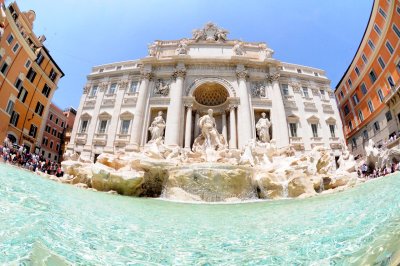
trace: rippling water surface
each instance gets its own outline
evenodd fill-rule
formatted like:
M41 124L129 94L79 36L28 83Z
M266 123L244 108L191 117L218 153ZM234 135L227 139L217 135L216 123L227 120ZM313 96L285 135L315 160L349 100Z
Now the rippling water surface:
M400 248L400 175L394 175L369 182L344 192L307 199L296 199L253 203L212 205L175 203L154 199L133 198L86 191L44 179L37 175L0 164L0 264L19 264L28 265L43 261L49 265L59 265L65 263L84 265L297 265L305 264L326 265L358 265L375 262L385 265L395 262L396 253Z

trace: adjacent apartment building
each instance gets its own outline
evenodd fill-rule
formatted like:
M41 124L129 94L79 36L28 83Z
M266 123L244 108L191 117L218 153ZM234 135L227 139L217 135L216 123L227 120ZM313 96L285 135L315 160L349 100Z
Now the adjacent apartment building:
M367 27L357 51L351 63L336 87L335 94L337 99L342 120L345 137L348 145L355 155L365 155L364 147L370 138L379 146L392 145L394 139L399 136L400 110L399 82L400 62L399 42L400 38L400 2L393 0L375 0L372 9Z
M53 103L51 103L49 110L41 144L41 155L46 159L57 162L61 161L62 157L62 150L61 148L63 144L64 139L64 135L67 122L67 118L64 114L62 110Z
M16 3L12 2L5 11L6 17L3 36L0 41L0 135L1 141L8 137L13 143L24 146L28 151L39 153L40 151L43 132L45 128L47 115L49 111L50 103L59 81L64 74L50 54L47 48L44 46L45 36L37 37L33 31L33 26L36 16L34 11L21 12Z
M70 142L72 130L74 125L75 119L77 112L75 108L71 107L69 107L63 111L63 113L66 118L66 124L64 136L64 139L62 143L62 153L65 153L66 149L66 148Z

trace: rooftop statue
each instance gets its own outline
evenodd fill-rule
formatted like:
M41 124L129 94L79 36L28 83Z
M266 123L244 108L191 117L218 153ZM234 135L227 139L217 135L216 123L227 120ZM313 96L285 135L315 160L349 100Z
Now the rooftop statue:
M197 29L193 30L193 39L197 42L201 40L212 41L218 41L223 42L227 40L227 34L230 34L227 30L220 28L216 25L210 22L205 25L203 29Z

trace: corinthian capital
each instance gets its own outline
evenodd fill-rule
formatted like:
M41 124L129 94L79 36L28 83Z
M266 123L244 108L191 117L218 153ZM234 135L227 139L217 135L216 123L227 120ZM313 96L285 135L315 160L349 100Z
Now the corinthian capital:
M89 85L85 85L87 86L83 87L83 94L85 94L89 93L91 86Z
M272 83L272 82L277 81L279 80L280 76L280 74L276 72L272 74L268 76L267 75L267 80Z
M108 82L103 82L99 84L100 91L105 91L106 90L108 86Z
M248 72L245 70L239 70L241 71L237 71L236 74L237 78L239 79L243 79L245 80L248 76Z
M118 84L120 89L125 89L127 87L129 82L127 81L129 80L121 80L123 81L119 81Z
M140 73L140 75L141 79L145 79L149 80L152 79L153 75L153 73L151 71L147 70L142 70Z
M173 76L175 79L180 78L185 78L186 74L186 69L182 68L175 70L174 74L173 75Z

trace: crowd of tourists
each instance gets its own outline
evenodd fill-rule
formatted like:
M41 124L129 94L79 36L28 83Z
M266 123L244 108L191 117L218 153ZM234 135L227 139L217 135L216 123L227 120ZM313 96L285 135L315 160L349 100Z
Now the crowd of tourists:
M365 163L360 166L357 172L359 177L362 178L366 178L368 179L375 178L387 175L393 173L397 171L400 171L400 162L397 163L393 162L390 167L384 167L376 169L370 169L370 167Z
M38 171L59 177L63 176L63 172L60 164L56 162L44 158L43 156L28 152L23 146L18 146L12 145L10 141L6 138L1 146L0 144L0 155L4 163L6 163L20 167L30 170L34 172Z

